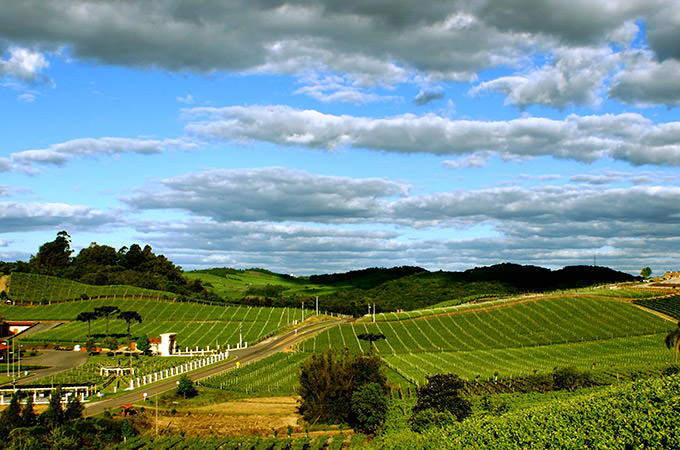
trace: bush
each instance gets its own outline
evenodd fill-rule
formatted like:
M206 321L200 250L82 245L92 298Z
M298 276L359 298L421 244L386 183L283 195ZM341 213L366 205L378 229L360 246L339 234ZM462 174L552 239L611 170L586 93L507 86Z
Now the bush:
M389 398L383 387L377 383L371 382L362 385L357 391L352 394L351 407L352 414L356 423L356 430L362 433L366 433L375 434L382 425L384 423L389 404Z
M423 429L426 420L430 419L436 422L440 420L449 420L436 414L437 413L449 413L459 421L470 415L472 411L470 402L460 395L460 390L465 386L465 382L456 375L450 374L437 374L426 377L426 384L417 390L417 401L412 410L413 414L410 420L412 429L416 430L416 428ZM423 412L427 410L432 410L432 412Z
M184 374L180 376L176 392L185 398L190 398L194 397L199 394L195 387L193 381L186 375Z
M556 368L553 372L553 379L554 389L559 390L565 390L572 391L577 388L589 386L593 385L593 380L591 374L585 371L580 371L574 367L566 367L562 368Z

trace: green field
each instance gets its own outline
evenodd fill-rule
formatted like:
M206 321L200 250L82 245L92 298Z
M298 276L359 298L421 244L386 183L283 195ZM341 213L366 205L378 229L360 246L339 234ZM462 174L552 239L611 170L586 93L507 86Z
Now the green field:
M286 352L275 354L266 358L239 368L201 381L201 386L219 389L235 394L244 395L293 395L298 384L299 364L311 355L304 353L297 353Z
M142 317L142 323L133 323L131 329L132 336L140 336L145 334L149 337L156 337L162 333L173 332L177 333L178 346L183 347L229 346L234 347L239 341L239 325L245 342L253 343L301 319L301 309L240 306L220 306L159 300L102 299L59 303L38 306L0 305L0 315L8 320L37 320L66 321L66 323L47 331L23 338L21 342L38 344L51 343L62 345L84 344L87 339L88 323L74 321L79 312L93 311L96 306L115 305L122 311L137 311ZM128 327L123 320L110 319L109 334L125 335ZM99 319L91 323L92 335L105 333L105 320ZM308 317L313 313L307 309L304 314Z
M66 279L51 276L26 273L15 272L11 274L8 292L8 296L17 304L35 303L42 304L80 299L84 296L91 298L100 297L116 298L135 297L175 299L178 294L122 285L98 286L85 284Z
M673 358L662 343L666 332L674 328L674 324L626 303L600 296L566 295L540 297L520 303L509 303L502 307L485 310L479 308L465 309L452 313L398 321L384 321L373 323L362 321L333 328L301 344L298 349L308 352L319 351L331 348L347 348L353 352L369 352L369 343L358 339L361 333L382 333L386 339L375 342L375 349L394 370L408 380L422 384L427 374L446 372L457 373L470 380L478 376L485 378L497 373L503 376L515 376L539 372L548 372L557 366L577 366L589 369L593 367L611 372L633 370L635 366L658 368Z
M247 295L249 290L261 289L270 286L281 287L275 292L283 297L324 295L333 292L338 288L310 283L308 279L289 277L265 271L256 270L210 269L187 272L183 275L189 280L200 279L204 285L220 296L228 300L238 300Z

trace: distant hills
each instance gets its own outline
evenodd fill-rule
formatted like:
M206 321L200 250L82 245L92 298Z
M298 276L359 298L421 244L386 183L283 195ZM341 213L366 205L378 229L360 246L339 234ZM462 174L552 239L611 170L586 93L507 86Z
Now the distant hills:
M375 305L377 312L418 309L442 303L455 304L487 297L510 295L525 292L541 292L607 283L631 281L637 279L631 275L604 267L590 266L569 266L556 270L536 266L505 263L470 269L462 272L428 271L420 267L406 266L387 268L369 268L341 273L296 277L278 274L262 269L246 269L216 268L185 273L163 255L156 255L148 245L143 248L137 244L117 250L111 247L93 243L73 257L68 232L60 231L54 241L43 244L29 262L0 263L0 273L21 272L54 276L92 285L124 285L169 292L187 298L264 306L300 306L301 302L311 300L318 296L322 310L358 316L368 312L368 305Z

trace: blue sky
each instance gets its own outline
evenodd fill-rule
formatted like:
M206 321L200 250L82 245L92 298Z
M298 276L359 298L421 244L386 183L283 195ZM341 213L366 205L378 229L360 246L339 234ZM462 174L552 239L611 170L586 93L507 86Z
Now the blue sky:
M26 260L61 230L69 231L76 251L94 242L119 247L133 243L148 244L186 269L217 266L256 267L297 274L343 271L373 266L418 265L433 270L459 270L506 261L550 267L597 263L633 273L648 265L657 273L677 268L680 242L677 230L680 223L680 3L672 0L605 2L540 0L432 1L426 9L411 1L228 2L132 1L0 1L0 91L2 146L0 150L0 261Z

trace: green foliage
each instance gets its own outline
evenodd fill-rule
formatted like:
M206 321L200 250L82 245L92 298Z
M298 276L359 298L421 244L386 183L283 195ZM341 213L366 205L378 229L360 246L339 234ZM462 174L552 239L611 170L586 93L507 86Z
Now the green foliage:
M150 348L150 342L148 337L146 334L142 334L136 341L136 349L145 354L149 352Z
M193 382L186 374L182 374L179 379L176 391L177 395L183 396L185 398L191 398L197 396L198 392Z
M315 354L301 364L299 393L301 400L299 411L307 422L347 423L353 426L358 426L357 418L351 408L353 393L357 392L365 385L374 383L386 393L387 389L387 380L381 367L382 363L378 356L360 356L347 353L339 354L330 350L323 353Z
M19 401L19 396L18 392L14 392L11 397L10 403L0 414L0 438L5 439L7 438L12 430L22 425L21 408Z
M352 394L351 401L351 412L355 419L357 432L375 434L384 423L389 404L389 396L385 391L384 387L377 383L369 382L362 385Z
M424 429L427 425L427 420L433 420L433 423L441 423L449 420L447 413L459 421L470 415L472 411L470 401L463 397L460 392L465 385L464 381L460 379L456 374L435 374L427 377L427 383L417 390L417 401L412 409L413 415L411 421L413 431L418 431Z
M47 409L38 417L41 424L51 429L56 428L64 424L65 420L64 412L61 404L62 392L61 387L58 386L50 395L49 403Z
M651 276L652 272L651 268L647 266L642 269L641 268L640 275L644 278L648 278Z
M553 372L553 389L573 391L575 389L588 386L592 386L594 384L590 373L586 371L581 371L574 367L566 367L562 368L556 368Z
M306 353L281 352L233 370L200 381L201 386L222 390L239 396L266 395L290 395L297 392L299 364L311 356Z
M416 450L433 448L460 449L569 449L597 448L602 449L636 449L651 448L680 449L680 434L675 432L680 391L680 377L665 377L618 385L565 397L518 409L500 416L482 415L471 417L462 422L428 429L422 434L410 433L400 429L378 437L368 448L407 448Z
M77 256L71 258L70 237L66 231L60 231L54 241L43 244L27 265L17 264L12 268L16 271L28 271L35 274L53 275L92 285L129 285L149 289L171 292L187 296L198 296L205 299L213 298L203 287L200 281L188 281L184 279L182 270L162 255L155 255L150 246L146 245L143 249L137 244L120 248L117 252L114 248L93 242L89 247L82 249Z

